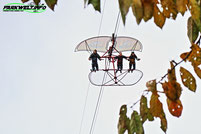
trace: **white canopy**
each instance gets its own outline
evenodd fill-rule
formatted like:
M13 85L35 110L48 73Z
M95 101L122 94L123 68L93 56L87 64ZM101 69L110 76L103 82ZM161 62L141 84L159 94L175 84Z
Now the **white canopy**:
M93 51L95 49L99 52L106 52L111 45L110 43L112 38L113 37L107 36L98 36L100 37L96 37L90 38L79 43L75 49L75 52L80 51ZM130 51L142 51L142 46L141 42L136 39L130 37L126 37L120 36L118 37L116 37L115 47L119 52ZM115 50L114 53L116 52Z

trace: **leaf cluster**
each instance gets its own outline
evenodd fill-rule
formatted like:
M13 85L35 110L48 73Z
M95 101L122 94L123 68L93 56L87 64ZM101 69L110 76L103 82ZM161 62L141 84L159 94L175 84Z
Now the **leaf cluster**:
M175 20L176 19L178 14L185 15L186 11L190 11L191 15L189 22L192 27L192 31L188 35L195 34L199 31L201 31L201 4L200 0L118 0L119 4L119 7L124 25L126 21L126 16L128 13L130 8L132 8L133 15L135 16L137 24L139 24L143 20L146 22L151 19L154 18L154 22L157 26L161 28L164 26L166 19L171 19ZM101 12L101 9L100 0L84 0L85 4L85 5L92 4L95 9L96 10L100 12ZM192 40L194 39L196 38L192 38Z
M154 118L160 118L161 122L160 128L166 133L167 129L167 121L165 113L163 109L163 103L159 100L159 96L160 97L158 93L165 94L166 98L166 101L168 108L169 111L172 116L179 117L181 116L183 110L183 106L181 101L180 99L182 91L182 87L180 83L177 81L175 68L183 62L190 62L193 68L194 68L195 73L201 80L201 70L198 65L201 65L201 49L199 45L200 44L201 36L200 37L197 42L198 43L192 43L191 47L189 52L182 53L180 56L182 60L179 62L171 61L170 64L170 69L168 69L166 74L157 82L156 80L157 79L148 81L146 84L147 89L144 91L151 92L152 94L149 103L150 107L148 107L147 103L147 98L143 95L142 94L140 101L139 99L140 105L140 109L139 107L140 114L136 117L131 118L131 120L134 118L140 118L140 121L139 119L133 120L136 122L131 124L131 123L126 126L124 126L124 131L119 131L119 134L125 134L123 133L127 130L129 131L132 127L132 130L138 130L139 128L134 124L140 124L140 128L140 130L144 130L143 128L143 124L147 121L154 121ZM195 93L197 86L195 77L191 74L191 72L184 68L185 67L180 66L179 75L180 73L181 80L183 85L191 91ZM163 91L159 91L158 88L158 84L161 84L162 86ZM137 134L138 131L132 131L131 130L132 134L136 133ZM133 114L138 112L137 111L133 111ZM130 120L127 116L125 119ZM161 82L165 79L167 79L163 82ZM135 102L134 105L136 104Z

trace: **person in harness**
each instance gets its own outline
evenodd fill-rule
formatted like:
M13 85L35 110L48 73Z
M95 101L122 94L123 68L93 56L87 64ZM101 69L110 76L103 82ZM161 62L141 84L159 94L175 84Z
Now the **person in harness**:
M134 69L135 71L136 67L135 60L139 61L140 59L136 56L134 52L132 52L131 55L130 54L128 61L129 59L129 68L128 72L131 72L129 71L133 72Z
M97 59L101 60L101 58L99 54L98 54L96 49L95 49L88 59L91 60L92 60L92 67L91 71L95 71L95 72L99 70Z
M122 52L119 52L119 55L114 58L117 59L117 67L116 74L119 70L120 72L121 73L122 73L123 65L123 58L126 59L127 59L127 57L123 55L122 56Z

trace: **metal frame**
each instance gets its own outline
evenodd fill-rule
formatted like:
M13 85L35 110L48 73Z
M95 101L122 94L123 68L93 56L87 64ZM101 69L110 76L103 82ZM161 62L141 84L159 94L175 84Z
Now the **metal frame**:
M109 69L105 70L106 69L102 69L98 71L104 71L110 79L106 81L105 81L101 84L94 83L92 79L91 81L91 76L93 73L97 73L95 72L90 72L88 76L89 78L89 80L93 85L98 86L130 86L134 85L140 81L143 76L143 72L139 70L136 69L136 70L133 71L137 71L141 73L141 75L139 79L134 83L130 84L125 84L127 83L122 82L123 78L125 78L128 73L128 70L127 69L123 69L122 71L123 72L117 75L116 76L116 80L114 74L113 75L110 71L114 70L113 69Z

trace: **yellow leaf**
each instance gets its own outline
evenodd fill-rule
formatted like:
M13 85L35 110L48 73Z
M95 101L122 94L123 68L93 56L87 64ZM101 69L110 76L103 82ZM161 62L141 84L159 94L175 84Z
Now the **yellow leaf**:
M161 4L163 8L163 13L166 18L168 18L172 17L173 19L177 19L176 18L178 11L177 11L175 2L172 0L161 0Z
M186 53L182 53L180 56L180 58L184 60L186 62L187 59L186 58L189 53L190 52L184 52Z
M192 74L187 70L185 68L181 67L180 68L180 73L182 81L184 85L185 86L189 89L194 92L196 91L196 81Z
M169 82L174 81L176 81L175 69L173 69L174 67L173 62L170 62L171 68L172 69L168 69L168 80Z
M154 9L154 2L153 4L152 0L142 0L143 4L143 8L144 16L143 18L145 22L152 18Z
M187 9L188 0L176 0L176 5L178 12L180 12L183 16L186 11Z
M158 8L155 4L154 9L154 15L153 13L154 17L154 20L155 24L161 28L162 28L165 23L166 18L163 14Z
M163 110L163 105L160 101L159 98L159 94L158 96L157 92L156 92L152 93L152 94L150 102L150 114L154 116L155 117L159 117L161 120L161 128L165 133L167 129L167 122L164 111Z
M167 98L167 102L169 111L173 116L180 117L182 113L183 108L182 104L180 100L173 101Z
M163 111L162 104L158 98L160 96L156 93L152 93L152 94L150 102L150 110L151 114L155 117L160 117L160 116Z
M201 69L196 65L192 66L194 67L194 70L198 77L201 79Z
M196 44L192 44L191 48L192 50L192 51L189 57L188 56L188 60L193 64L191 65L200 65L201 63L201 48Z
M153 92L157 92L156 87L156 80L151 80L146 83L146 87L147 87L149 91Z
M133 0L132 7L132 9L133 13L136 18L137 24L141 24L140 23L142 19L144 14L143 13L143 6L141 0Z

